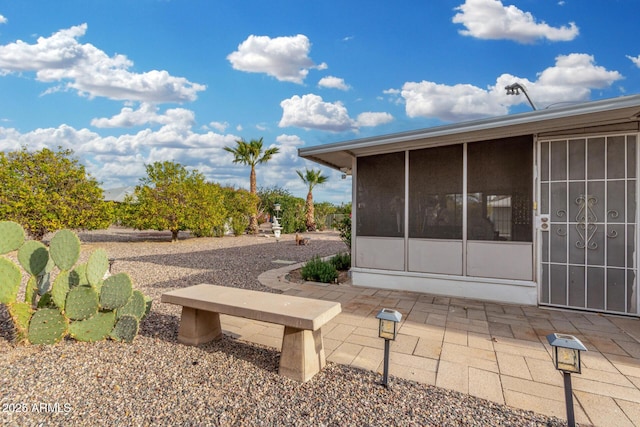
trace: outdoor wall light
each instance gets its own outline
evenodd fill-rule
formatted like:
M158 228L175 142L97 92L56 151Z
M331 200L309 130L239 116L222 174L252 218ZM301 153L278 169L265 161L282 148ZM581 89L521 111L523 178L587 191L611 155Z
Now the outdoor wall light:
M397 333L397 329L402 317L401 313L395 310L383 308L376 316L379 321L379 337L385 339L384 360L384 368L382 385L388 389L389 354L390 350L390 341L396 339Z
M580 340L571 335L554 333L547 336L547 339L553 350L554 362L555 368L563 373L568 426L575 427L575 421L572 392L571 377L571 373L581 373L581 352L587 350Z

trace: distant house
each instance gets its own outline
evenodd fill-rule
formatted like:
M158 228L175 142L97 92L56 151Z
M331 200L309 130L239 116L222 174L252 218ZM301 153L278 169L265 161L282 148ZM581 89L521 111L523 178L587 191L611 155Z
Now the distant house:
M135 189L135 186L127 186L125 187L120 187L109 189L103 191L103 199L106 201L111 201L120 203L124 201L125 197L134 193Z
M638 269L639 262L638 241L640 230L637 203L638 198L640 94L532 112L299 149L300 156L353 175L352 277L354 285L407 290L512 303L550 306L639 316Z

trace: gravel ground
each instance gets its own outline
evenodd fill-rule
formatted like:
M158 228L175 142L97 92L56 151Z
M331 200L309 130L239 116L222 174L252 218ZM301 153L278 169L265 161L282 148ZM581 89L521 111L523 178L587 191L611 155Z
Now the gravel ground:
M312 233L310 246L295 246L292 236L285 236L278 244L271 238L252 236L194 239L183 233L178 243L168 243L170 234L157 232L145 233L119 228L105 231L81 233L84 259L94 248L103 247L114 259L113 272L129 272L139 290L155 299L152 311L141 327L140 335L129 345L112 342L80 343L69 340L53 346L14 346L6 309L0 308L0 424L9 426L48 425L93 425L276 426L285 425L308 426L558 426L566 424L557 419L511 408L459 393L395 378L389 391L376 384L380 379L378 374L331 363L308 383L302 384L277 375L279 353L274 349L238 341L228 336L217 342L193 347L177 344L179 306L159 303L160 295L169 290L203 282L273 292L257 281L259 273L283 266L274 260L304 261L315 255L326 256L346 249L335 233Z

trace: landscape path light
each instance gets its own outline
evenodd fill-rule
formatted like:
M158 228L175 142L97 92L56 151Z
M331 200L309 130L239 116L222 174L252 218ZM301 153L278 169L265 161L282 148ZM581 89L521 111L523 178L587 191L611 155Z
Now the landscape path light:
M396 339L398 326L402 318L402 314L396 310L383 308L376 316L379 321L379 337L385 339L384 360L384 368L382 385L388 389L389 354L390 350L390 341Z
M581 373L581 352L587 350L580 340L571 335L554 333L547 336L547 340L552 347L555 368L563 373L564 380L565 396L568 425L570 427L575 427L575 421L572 392L571 377L571 373Z

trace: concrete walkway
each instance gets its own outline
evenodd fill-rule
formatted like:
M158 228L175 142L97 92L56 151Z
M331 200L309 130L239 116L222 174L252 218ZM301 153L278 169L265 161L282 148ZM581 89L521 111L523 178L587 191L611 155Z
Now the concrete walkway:
M582 355L582 375L572 375L576 421L582 425L609 426L640 426L640 321L635 319L494 303L408 292L356 287L345 285L294 284L285 280L285 275L302 264L296 264L268 271L258 278L264 285L282 290L285 294L335 301L342 303L342 313L323 328L325 350L329 361L375 371L382 372L384 340L377 337L378 320L374 317L381 308L394 308L403 314L398 337L391 345L390 375L458 391L514 407L566 419L562 374L554 369L550 348L545 337L553 331L577 336L589 350ZM282 327L275 325L222 316L222 326L225 331L235 334L241 339L277 348L281 347Z

